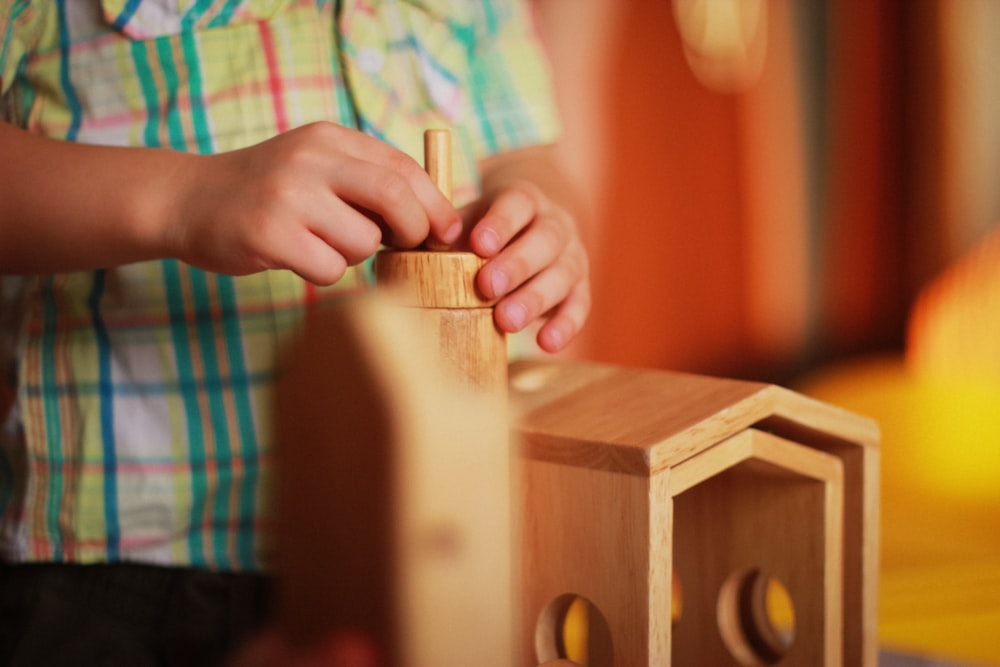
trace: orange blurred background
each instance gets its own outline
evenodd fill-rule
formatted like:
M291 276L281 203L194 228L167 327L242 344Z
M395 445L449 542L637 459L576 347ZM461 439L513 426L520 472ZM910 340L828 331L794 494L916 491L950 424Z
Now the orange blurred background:
M582 185L590 219L595 298L592 319L573 356L618 364L687 371L780 383L878 419L883 431L883 501L880 635L887 646L914 653L1000 666L1000 433L1000 296L1000 271L956 269L983 244L996 248L979 266L1000 266L1000 242L986 243L1000 215L1000 2L986 0L534 0L552 57L566 130L565 161ZM962 292L947 306L941 292Z
M568 162L584 185L594 219L595 311L588 336L576 354L607 361L766 379L785 379L833 359L862 352L901 348L908 309L920 287L1000 219L1000 190L985 172L997 173L1000 131L985 119L1000 116L995 89L1000 46L997 10L991 0L867 0L863 3L808 0L536 0L554 61L566 125ZM698 47L697 25L682 37L677 20L678 6L761 7L757 34L742 39L763 41L763 61L748 81L727 87L701 79L690 52ZM717 46L718 58L740 68L740 58ZM957 127L988 130L989 136L962 136Z

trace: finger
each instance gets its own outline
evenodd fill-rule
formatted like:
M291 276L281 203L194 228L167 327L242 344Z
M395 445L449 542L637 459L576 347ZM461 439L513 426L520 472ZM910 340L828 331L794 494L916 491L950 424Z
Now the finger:
M313 244L314 250L303 254L312 256L308 261L296 261L290 264L288 268L305 280L319 286L330 286L340 280L346 272L347 263L341 255L317 238L317 243ZM318 249L324 247L329 250Z
M309 225L311 231L339 252L345 259L348 265L356 265L366 260L376 252L383 240L384 223L377 215L369 211L360 210L336 198L331 198L328 209L321 219Z
M390 228L390 242L401 247L411 247L420 243L429 235L438 241L453 243L462 233L462 221L457 211L440 191L420 165L413 158L384 142L362 135L360 141L349 144L347 152L357 161L367 163L397 176L404 181L421 207L427 225L417 230L416 236L410 227L396 227L400 220L393 216L387 216L385 210L375 205L381 198L377 191L384 188L391 198L397 185L389 176L385 181L369 181L376 190L375 200L357 201L361 206L377 212L385 218ZM415 236L421 237L414 241Z
M323 193L315 197L298 197L284 203L269 224L261 226L254 240L264 252L272 252L284 246L294 237L298 243L312 242L311 236L318 237L340 254L349 266L358 264L376 252L382 241L381 219L373 214L362 212L330 193ZM285 249L283 256L290 261L295 261L294 247Z
M518 237L485 265L477 277L479 289L489 298L500 298L523 284L536 274L557 261L566 251L570 236L569 231L570 222L559 215L543 215L535 219L522 235Z
M389 245L406 248L418 246L427 236L430 230L428 214L407 178L399 173L372 162L351 159L342 161L333 179L333 192L340 198L357 209L365 209L378 215L385 223L386 233L382 241Z
M342 277L348 265L348 261L337 246L351 248L362 243L331 241L332 229L340 229L340 235L348 235L341 228L353 224L361 228L374 228L374 235L378 235L380 231L371 222L356 213L351 213L358 219L350 223L342 222L339 228L335 221L329 220L329 209L339 205L350 209L331 196L324 207L327 212L326 220L316 220L318 213L308 210L287 210L255 228L248 243L239 250L245 257L242 262L252 270L275 269L291 270L306 280L318 285L331 285ZM349 252L357 253L361 251L354 249ZM366 234L363 229L358 235Z
M494 200L480 220L467 221L473 224L469 240L472 250L482 257L493 257L509 244L521 231L533 221L540 211L541 196L536 187L530 184L523 184L511 188L505 191ZM465 210L466 215L475 215L477 211L475 206Z
M540 348L549 353L555 353L564 349L581 331L589 315L591 307L591 299L588 285L579 284L571 293L553 312L537 333L536 340Z
M314 284L322 286L332 285L342 278L346 271L348 263L344 256L322 238L305 229L295 234L290 234L285 242L274 248L269 268L281 268L291 270L305 280Z
M587 286L585 292L589 296L589 286L584 278L586 274L586 263L568 254L519 287L508 296L496 304L494 317L501 330L511 333L517 332L565 300L582 284Z

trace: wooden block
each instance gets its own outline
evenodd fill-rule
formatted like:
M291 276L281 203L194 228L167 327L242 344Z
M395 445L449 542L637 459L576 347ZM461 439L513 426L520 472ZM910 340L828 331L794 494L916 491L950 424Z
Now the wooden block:
M475 277L485 260L469 252L445 251L397 251L383 250L376 255L375 272L378 286L393 303L413 309L419 313L415 326L432 338L444 359L444 366L453 370L461 382L499 394L506 403L507 379L507 356L505 336L496 326L493 316L492 302L484 298L475 286Z
M474 391L456 380L433 337L423 335L417 311L389 306L373 299L360 298L349 304L322 310L307 328L309 333L292 354L278 394L277 521L279 577L278 624L299 643L310 643L341 629L359 630L375 641L389 666L513 664L515 604L512 558L515 529L511 507L511 461L505 410L495 391Z
M552 603L568 595L585 597L607 622L611 656L590 662L590 667L618 664L652 666L698 664L877 665L876 616L878 532L878 430L874 422L772 385L594 364L532 361L515 363L510 373L514 429L522 441L524 476L524 611L521 632L536 635L536 653L524 652L521 661L558 657L545 616ZM795 609L795 642L785 646L781 634L765 626L760 592L769 579L748 576L756 569L781 581ZM680 618L672 624L675 573L682 589Z

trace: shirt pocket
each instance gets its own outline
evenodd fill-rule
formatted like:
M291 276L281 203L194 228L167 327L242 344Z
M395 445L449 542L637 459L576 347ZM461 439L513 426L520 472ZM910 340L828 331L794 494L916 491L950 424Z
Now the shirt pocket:
M102 12L105 20L118 31L133 39L145 39L188 32L197 31L271 19L296 0L100 0Z

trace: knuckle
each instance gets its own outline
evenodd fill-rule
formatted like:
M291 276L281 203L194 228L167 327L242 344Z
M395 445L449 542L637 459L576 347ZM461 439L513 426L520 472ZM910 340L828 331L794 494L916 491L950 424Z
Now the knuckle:
M380 175L374 185L377 199L385 204L390 209L400 205L407 200L407 196L409 189L407 182L397 173L393 171L387 171Z
M286 207L297 201L301 195L301 186L294 178L290 178L286 170L278 169L272 171L264 176L257 185L258 200L261 206L268 210L274 207Z
M505 259L502 269L515 283L520 282L533 274L532 266L527 258L518 255L514 255Z
M410 156L405 153L394 149L387 155L386 164L389 169L394 172L407 177L411 176L416 173L422 173L423 171L415 160Z
M522 197L524 203L533 204L537 204L542 198L542 192L539 186L535 183L529 180L515 180L509 187L509 191L512 196Z
M317 141L322 143L333 142L339 139L342 128L338 125L334 123L326 121L316 121L305 125L296 133L302 138L304 143L309 144Z
M550 223L537 224L535 230L536 242L543 251L549 256L555 256L559 254L561 249L565 247L566 243L566 235L561 227Z
M528 321L533 320L546 310L546 299L544 294L538 290L529 287L521 292L518 297L525 309Z
M530 190L531 184L516 184L506 193L508 204L511 208L518 210L530 210L536 207L537 201Z
M270 249L277 247L277 243L280 239L280 226L271 210L271 206L264 206L256 210L253 215L248 216L246 231L243 237L244 244L265 253Z

